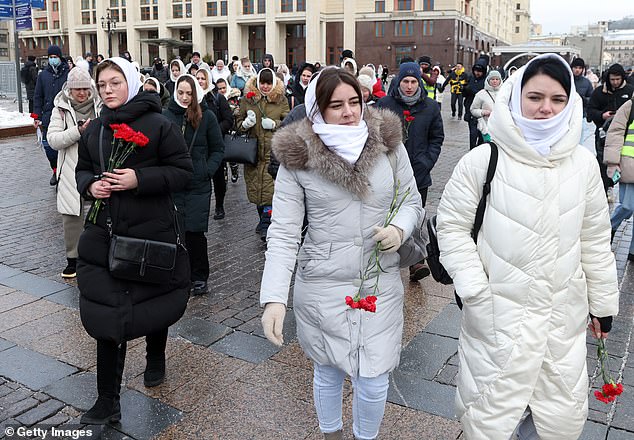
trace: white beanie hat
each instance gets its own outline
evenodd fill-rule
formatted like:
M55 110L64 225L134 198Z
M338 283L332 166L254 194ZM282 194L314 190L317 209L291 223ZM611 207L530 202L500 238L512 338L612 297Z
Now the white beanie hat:
M368 90L372 93L374 84L375 84L376 80L368 75L362 74L357 77L357 79L360 85L360 87L364 88Z
M75 67L69 71L67 78L67 87L71 89L90 89L92 85L92 80L88 71L83 68L79 67Z

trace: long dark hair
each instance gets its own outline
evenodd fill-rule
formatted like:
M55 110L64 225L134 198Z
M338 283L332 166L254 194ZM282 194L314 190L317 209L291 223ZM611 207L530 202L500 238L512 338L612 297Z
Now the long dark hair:
M316 91L315 89L316 100L315 104L319 111L323 115L331 101L332 95L339 84L343 83L352 86L359 98L359 102L363 102L363 95L357 79L349 72L347 70L333 67L329 67L322 70L317 80ZM317 109L314 108L306 110L309 115L313 113Z
M194 129L198 128L199 125L202 119L202 111L200 106L198 102L197 90L196 85L191 77L187 76L182 76L178 78L177 83L175 88L175 92L177 95L178 85L182 82L186 82L190 85L192 92L192 100L187 108L185 112L185 117L189 123L193 126ZM178 99L176 94L175 99Z

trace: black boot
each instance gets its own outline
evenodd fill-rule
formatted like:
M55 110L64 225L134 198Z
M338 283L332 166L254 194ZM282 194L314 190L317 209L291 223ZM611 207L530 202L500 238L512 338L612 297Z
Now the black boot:
M116 423L121 419L120 398L120 391L127 345L125 342L119 345L109 341L97 340L97 382L98 396L97 400L91 409L86 412L80 419L80 423L85 424L92 424L99 425L109 423Z
M257 209L259 217L259 221L255 229L256 234L260 234L261 233L262 225L262 219L264 206L257 206Z
M120 403L118 399L99 396L94 406L81 416L80 423L88 425L101 425L109 423L116 423L120 421L121 417Z
M67 258L67 267L63 270L62 275L61 273L62 278L72 278L76 277L76 271L77 259L75 258Z
M152 387L160 385L164 381L165 377L166 366L165 351L167 339L167 329L165 329L151 334L146 337L146 341L147 345L146 350L146 368L144 372L144 385L147 387Z

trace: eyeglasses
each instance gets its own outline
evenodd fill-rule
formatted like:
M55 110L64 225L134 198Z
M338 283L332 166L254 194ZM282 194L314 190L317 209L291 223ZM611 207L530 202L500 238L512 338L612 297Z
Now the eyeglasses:
M109 86L112 91L117 91L121 89L123 82L124 81L113 81L108 83L104 82L101 82L97 83L97 87L99 91L100 92L104 92L108 86Z

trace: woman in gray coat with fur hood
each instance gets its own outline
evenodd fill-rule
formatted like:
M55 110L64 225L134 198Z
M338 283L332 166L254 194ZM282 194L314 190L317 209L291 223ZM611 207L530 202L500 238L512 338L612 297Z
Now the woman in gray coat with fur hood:
M273 139L273 150L281 165L277 174L260 301L265 307L262 322L265 335L274 344L283 345L282 330L292 273L298 260L293 297L299 342L307 355L314 363L314 394L320 429L327 439L342 439L342 387L345 376L350 376L354 387L353 432L357 439L374 439L378 434L386 402L389 374L399 363L403 322L403 287L400 275L398 249L421 221L423 210L410 163L401 139L401 126L397 116L389 111L362 107L362 93L355 78L342 69L330 68L321 72L309 85L306 95L307 118L279 130ZM395 179L400 182L399 195L411 191L391 221L386 221L395 193ZM302 223L306 212L308 227L304 242L299 251ZM377 254L383 272L370 270Z

